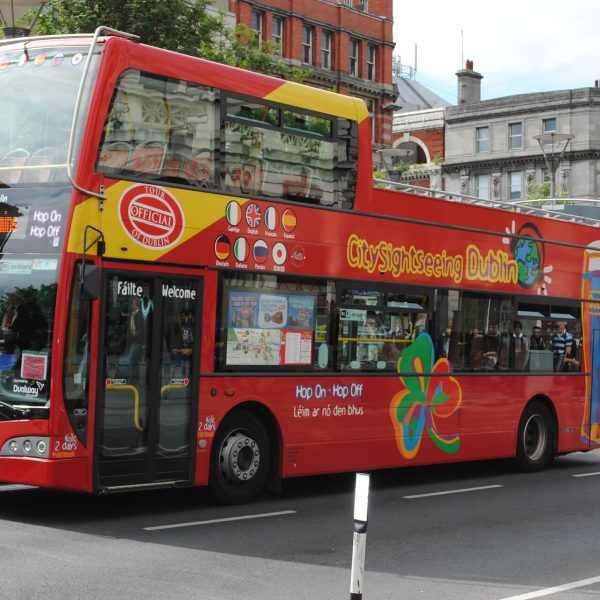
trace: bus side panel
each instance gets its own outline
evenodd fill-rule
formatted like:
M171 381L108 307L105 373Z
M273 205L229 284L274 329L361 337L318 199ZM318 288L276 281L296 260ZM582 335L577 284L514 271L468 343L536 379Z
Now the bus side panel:
M281 472L283 477L333 472L510 457L515 455L517 432L520 418L528 401L535 397L547 397L557 414L559 423L559 451L586 450L587 446L578 435L584 411L584 378L579 376L529 376L507 375L446 377L445 389L449 398L444 404L432 405L433 387L440 383L432 377L412 378L418 385L409 384L410 390L396 377L367 377L357 374L356 378L312 377L261 377L250 375L244 377L206 378L202 381L198 438L202 441L197 463L197 484L207 483L210 443L222 418L234 405L255 400L265 405L274 415L282 435Z

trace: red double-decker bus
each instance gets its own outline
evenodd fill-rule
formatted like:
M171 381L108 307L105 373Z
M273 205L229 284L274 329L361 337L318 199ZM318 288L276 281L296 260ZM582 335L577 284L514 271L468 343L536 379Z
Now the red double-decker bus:
M169 486L208 486L220 502L246 502L267 486L295 476L514 456L524 470L541 469L557 454L598 447L598 398L600 235L596 226L524 212L373 187L369 120L366 105L355 99L146 46L119 32L99 29L95 35L21 39L0 43L0 202L0 481L98 493Z

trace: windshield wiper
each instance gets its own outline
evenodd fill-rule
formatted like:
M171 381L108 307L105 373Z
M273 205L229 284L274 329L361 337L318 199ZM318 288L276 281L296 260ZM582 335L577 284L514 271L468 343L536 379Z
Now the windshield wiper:
M29 408L16 407L6 402L0 400L0 413L2 413L10 418L26 418L30 416L31 412Z

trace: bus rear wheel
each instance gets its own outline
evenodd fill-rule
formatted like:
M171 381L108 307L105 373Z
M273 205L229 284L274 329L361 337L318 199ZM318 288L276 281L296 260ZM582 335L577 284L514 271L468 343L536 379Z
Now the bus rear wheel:
M545 468L553 458L554 450L554 426L552 417L548 408L542 402L532 401L525 409L520 419L517 442L517 464L522 471L533 472Z
M212 447L209 488L214 500L224 504L237 504L249 502L264 488L269 471L270 459L270 447L268 435L261 421L249 411L239 410L227 416L219 427Z

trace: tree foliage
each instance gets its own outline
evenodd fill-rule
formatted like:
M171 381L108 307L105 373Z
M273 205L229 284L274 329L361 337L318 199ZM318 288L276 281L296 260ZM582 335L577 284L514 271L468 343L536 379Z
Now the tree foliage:
M38 19L32 33L37 35L93 32L100 24L139 36L143 43L231 65L296 81L302 81L306 75L303 70L290 67L277 57L278 49L275 44L259 40L256 32L241 23L233 29L228 27L222 14L215 15L207 10L213 0L51 0L47 8ZM33 13L26 16L31 20Z

